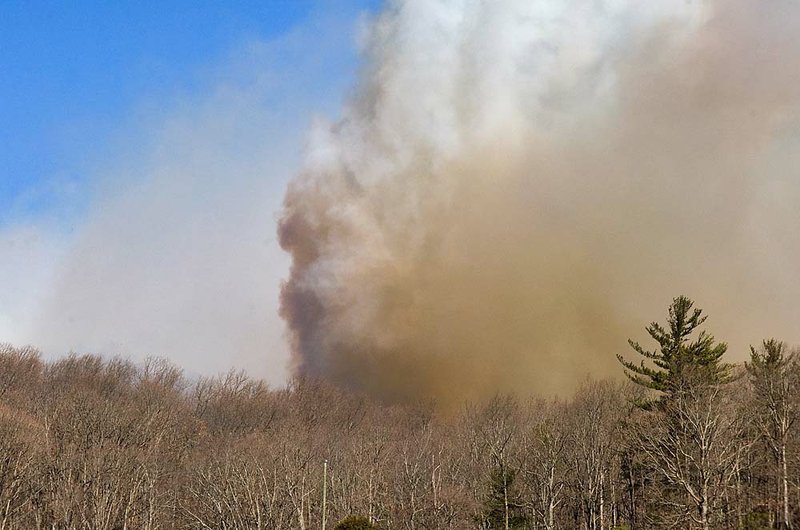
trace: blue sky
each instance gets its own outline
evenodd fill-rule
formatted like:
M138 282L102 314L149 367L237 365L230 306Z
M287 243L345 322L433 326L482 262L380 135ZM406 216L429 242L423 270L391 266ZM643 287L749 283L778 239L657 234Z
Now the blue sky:
M83 0L78 2L21 1L7 0L0 5L0 203L0 225L38 216L70 217L83 208L90 195L85 182L98 158L110 147L109 138L129 133L142 106L168 106L174 98L202 94L210 87L208 70L218 68L231 52L251 42L265 42L289 33L315 13L331 7L311 0L248 0L225 2L204 0L128 1ZM330 74L330 83L339 87L339 76L349 75L356 57L345 52ZM350 12L377 8L380 0L359 0L340 3ZM292 64L281 64L276 61L290 76Z
M288 272L289 260L276 241L276 223L286 185L301 166L310 128L315 121L335 121L355 82L359 62L357 38L379 8L382 0L272 0L223 2L195 0L109 2L88 0L77 2L0 1L0 256L0 342L37 345L48 357L72 351L126 356L136 360L151 355L166 356L194 373L217 373L234 367L279 383L284 380L289 355L278 310L278 288Z

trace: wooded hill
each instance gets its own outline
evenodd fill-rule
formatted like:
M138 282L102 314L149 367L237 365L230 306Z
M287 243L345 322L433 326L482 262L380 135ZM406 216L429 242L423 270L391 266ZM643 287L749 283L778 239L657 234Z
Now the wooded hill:
M458 415L441 415L433 403L385 404L313 380L294 380L286 389L271 389L239 372L192 381L163 359L137 365L124 360L77 354L46 363L34 348L0 347L0 529L297 529L344 528L422 529L523 529L794 528L800 526L800 448L796 421L800 404L799 369L794 356L783 343L771 340L754 349L746 366L724 364L725 346L701 330L704 317L683 297L673 300L666 323L647 327L656 347L652 351L633 342L631 353L619 358L631 381L588 381L568 400L521 398L499 394L491 400L465 405Z

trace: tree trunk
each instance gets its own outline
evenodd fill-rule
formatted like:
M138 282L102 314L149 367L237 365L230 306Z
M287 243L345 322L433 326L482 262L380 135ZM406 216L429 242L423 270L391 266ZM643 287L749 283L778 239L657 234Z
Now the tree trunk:
M605 499L604 482L605 480L604 473L601 473L600 477L599 492L599 526L600 530L603 530L605 526Z
M789 512L789 493L788 474L786 452L786 444L784 440L781 445L780 460L781 469L782 505L782 521L779 525L780 528L791 528L791 524Z
M704 493L699 509L700 513L700 521L702 530L708 530L710 529L708 517L708 510L707 497Z
M510 530L509 506L508 499L507 479L504 469L503 471L503 484L505 519L505 530Z

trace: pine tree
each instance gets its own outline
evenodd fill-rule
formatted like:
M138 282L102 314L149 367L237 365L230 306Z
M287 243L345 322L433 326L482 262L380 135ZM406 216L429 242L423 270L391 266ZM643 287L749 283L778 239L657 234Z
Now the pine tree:
M702 309L693 308L695 302L684 296L680 296L674 299L668 310L668 317L666 327L653 321L645 330L658 344L658 349L652 351L644 349L639 343L629 339L630 346L641 356L645 358L639 364L626 360L620 354L616 357L626 369L625 374L636 384L662 393L662 398L672 395L689 380L711 385L722 384L732 380L730 365L721 362L721 358L727 350L727 343L716 343L714 337L705 331L700 331L696 339L691 340L691 336L705 321L707 317L702 315ZM651 408L653 401L642 401L637 404L644 408ZM654 366L645 365L645 360L650 360Z

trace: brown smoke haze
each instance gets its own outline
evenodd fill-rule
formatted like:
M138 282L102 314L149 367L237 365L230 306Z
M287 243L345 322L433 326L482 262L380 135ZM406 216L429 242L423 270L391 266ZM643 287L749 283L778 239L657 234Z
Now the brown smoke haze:
M731 344L731 360L743 360L748 345L771 335L798 342L800 229L800 6L792 0L694 2L662 1L458 1L407 0L393 2L372 26L364 44L366 66L340 122L315 128L304 170L290 185L280 226L281 243L294 259L290 278L284 286L282 311L289 324L297 373L326 378L389 399L432 397L451 402L507 389L529 394L568 394L588 373L600 378L621 374L614 354L626 352L626 337L640 338L644 324L661 316L674 295L688 294L710 315L709 330Z

